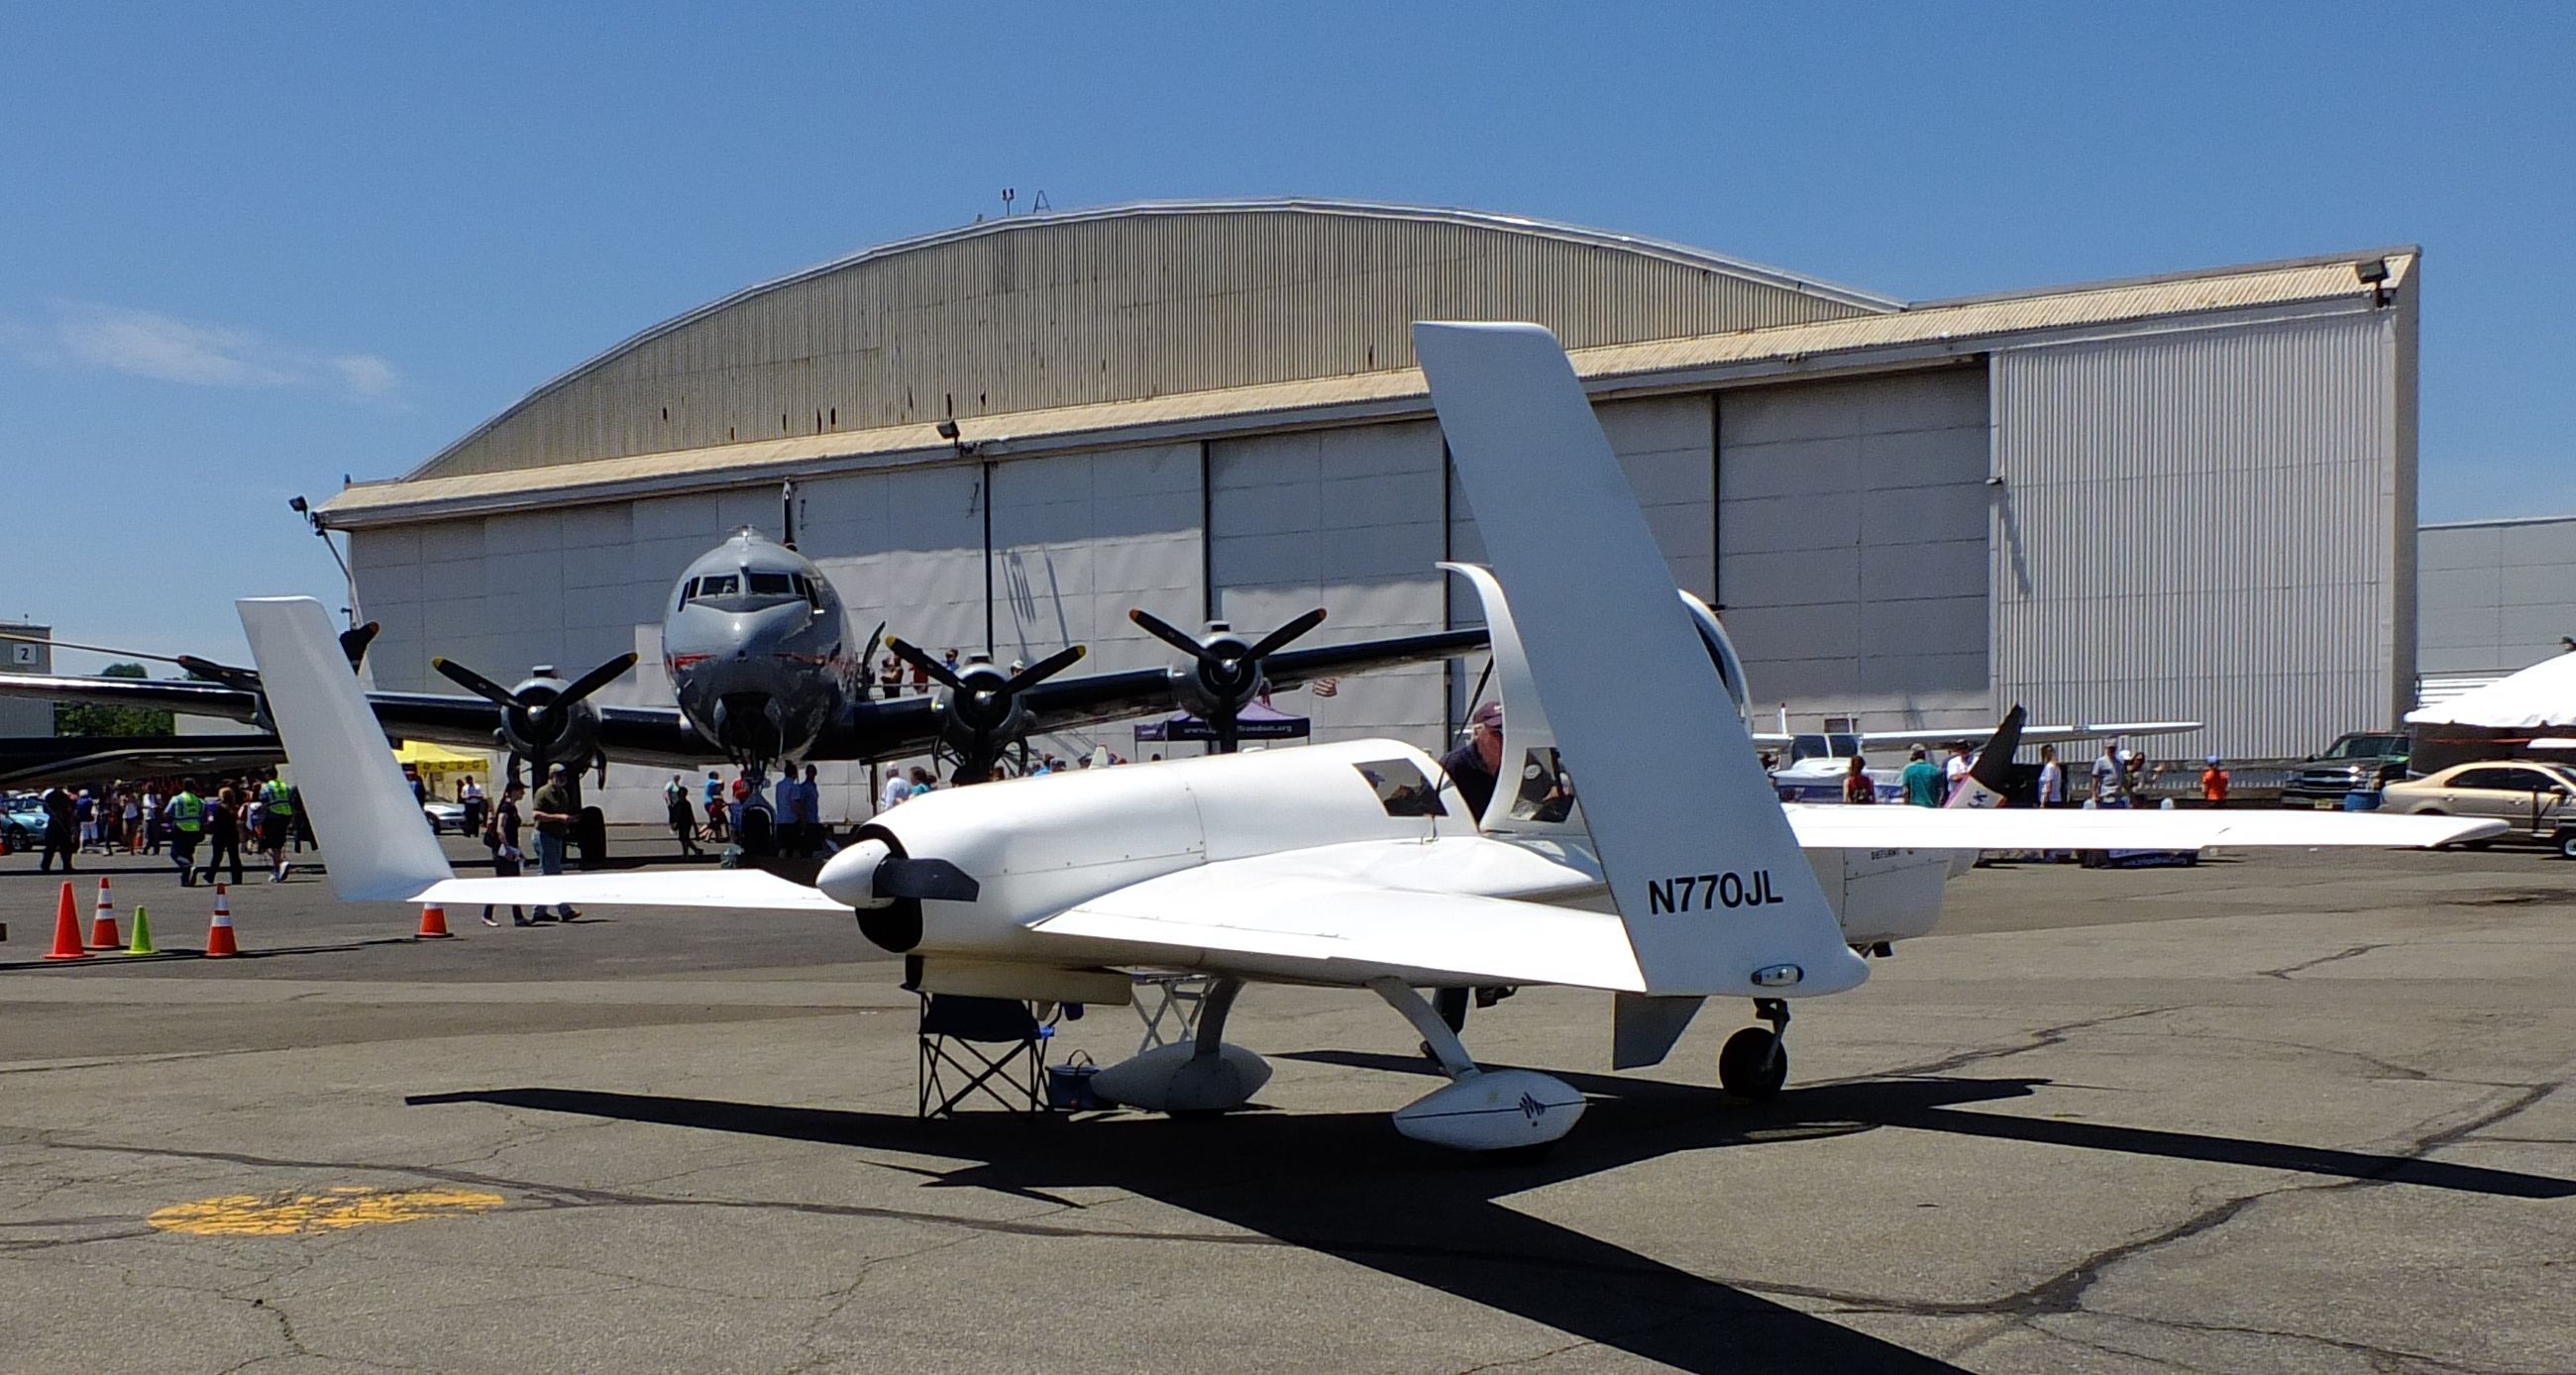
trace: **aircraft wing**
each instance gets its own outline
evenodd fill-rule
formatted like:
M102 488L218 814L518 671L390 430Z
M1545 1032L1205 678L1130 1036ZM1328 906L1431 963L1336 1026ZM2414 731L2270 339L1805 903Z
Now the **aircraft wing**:
M1034 687L1022 697L1036 719L1036 732L1175 711L1169 672L1161 667L1052 681ZM1487 633L1482 628L1434 632L1277 652L1263 661L1263 674L1276 690L1301 686L1312 679L1445 659L1484 648Z
M2428 848L2496 835L2508 828L2503 821L2445 816L2414 816L2227 809L1991 809L1784 804L1793 829L1803 849L2065 850L2104 849L2183 851L2212 847L2317 847Z
M1033 735L1126 719L1158 715L1176 710L1169 670L1157 667L1050 680L1028 689L1018 700L1029 710ZM1264 675L1275 688L1292 688L1317 678L1446 659L1485 647L1487 633L1482 628L1434 632L1283 651L1264 659ZM807 758L820 760L903 757L928 751L938 739L939 721L929 696L912 695L855 704L845 721L827 731Z
M160 710L257 724L263 720L258 693L205 682L38 675L0 675L0 695ZM1037 733L1170 712L1175 707L1167 669L1148 668L1043 682L1021 696ZM1479 649L1487 642L1484 629L1424 633L1278 652L1264 661L1265 674L1275 687L1296 687L1315 678L1444 659ZM807 758L824 761L898 758L931 750L941 727L931 696L911 695L852 703L843 721L829 728ZM499 712L485 699L467 695L377 691L365 696L387 738L492 750ZM720 756L677 707L599 705L599 745L615 762L689 767Z
M21 787L113 777L142 777L191 773L210 774L284 762L286 755L275 737L263 734L0 738L0 786Z
M1032 931L1070 941L1161 949L1178 965L1227 967L1229 955L1250 961L1274 976L1305 976L1324 983L1356 983L1392 969L1424 982L1548 983L1636 992L1646 988L1621 920L1614 915L1462 892L1392 888L1359 877L1326 877L1308 854L1290 853L1206 864L1132 884L1031 924Z
M2203 723L2184 721L2025 726L2021 733L2021 744L2031 745L2111 738L2163 736L2195 732L2204 728ZM1959 741L1981 741L1992 727L1858 732L1863 747L1937 746ZM1791 745L1797 736L1792 734L1756 732L1751 736L1757 747L1778 748Z
M0 674L0 696L157 710L258 724L264 719L258 693L199 681ZM377 691L365 696L388 739L424 741L473 749L492 749L499 714L493 705L475 696ZM625 762L686 765L712 757L717 753L695 734L676 707L600 706L600 741L612 757Z
M490 904L549 905L560 903L721 909L730 911L819 912L847 916L851 909L828 898L815 888L756 869L699 871L635 871L498 878L448 878L431 884L409 901L460 908Z
M168 711L250 723L258 719L258 700L255 694L209 682L130 678L0 674L0 697Z

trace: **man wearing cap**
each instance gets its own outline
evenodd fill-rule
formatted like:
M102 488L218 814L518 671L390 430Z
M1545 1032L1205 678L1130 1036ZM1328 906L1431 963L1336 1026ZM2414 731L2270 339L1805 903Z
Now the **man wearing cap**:
M532 816L537 826L537 848L541 875L561 875L568 839L579 812L579 802L568 768L560 762L549 765L547 780L534 796ZM573 921L580 914L568 903L559 903L551 919L542 905L536 911L535 920Z
M2207 756L2205 769L2200 779L2201 791L2205 806L2223 807L2228 799L2230 775L2222 766L2219 756L2213 754Z
M1909 762L1902 771L1901 778L1906 804L1929 808L1941 807L1948 794L1943 768L1930 762L1925 748L1918 744L1909 748Z
M1502 757L1503 743L1503 709L1500 701L1488 701L1477 707L1471 716L1471 738L1439 759L1440 767L1454 784L1471 817L1481 817L1495 789Z

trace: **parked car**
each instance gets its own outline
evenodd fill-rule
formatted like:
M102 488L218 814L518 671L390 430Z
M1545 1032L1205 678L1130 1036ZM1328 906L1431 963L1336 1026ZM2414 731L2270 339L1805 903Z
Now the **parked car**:
M2567 846L2576 830L2576 771L2561 765L2530 761L2480 761L2453 765L2428 776L2386 784L2380 810L2413 815L2451 815L2504 820L2512 828L2498 839L2525 840Z
M2405 732L2359 732L2342 735L2332 745L2299 766L2282 789L2279 800L2283 806L2326 808L2341 807L2348 792L2406 778L2411 741Z
M39 849L48 825L40 794L25 794L6 798L5 807L0 807L0 834L5 834L10 850Z
M454 833L465 834L464 809L461 803L438 799L430 799L423 804L423 812L434 834Z

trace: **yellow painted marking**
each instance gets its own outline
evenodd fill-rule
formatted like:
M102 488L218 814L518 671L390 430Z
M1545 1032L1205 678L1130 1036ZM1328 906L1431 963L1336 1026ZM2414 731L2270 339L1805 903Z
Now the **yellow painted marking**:
M156 1229L201 1235L290 1235L479 1213L504 1206L506 1200L494 1193L442 1187L382 1189L354 1186L339 1186L317 1193L291 1191L221 1196L162 1208L146 1219Z

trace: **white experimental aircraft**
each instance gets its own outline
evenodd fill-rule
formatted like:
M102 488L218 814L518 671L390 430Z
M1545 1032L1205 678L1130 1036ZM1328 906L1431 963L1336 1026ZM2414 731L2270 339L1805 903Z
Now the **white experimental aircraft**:
M1862 951L1930 928L1950 851L2005 848L2197 848L2216 844L2429 846L2491 834L2501 823L2442 818L2231 812L2146 813L1782 806L1761 773L1704 611L1680 597L1571 367L1553 336L1535 325L1420 324L1414 334L1443 428L1486 533L1493 567L1452 566L1482 597L1506 719L1506 778L1481 817L1471 817L1431 756L1401 741L1372 740L1096 770L933 793L877 818L807 886L754 870L456 879L424 828L318 604L305 599L243 601L243 621L343 899L463 904L557 902L855 913L869 939L906 955L925 991L1046 1001L1125 1002L1131 967L1184 968L1217 976L1192 1042L1147 1051L1097 1075L1100 1096L1139 1109L1198 1113L1240 1108L1268 1079L1265 1060L1222 1039L1234 996L1250 981L1368 988L1407 1018L1452 1082L1394 1114L1404 1135L1470 1150L1538 1145L1564 1136L1586 1107L1579 1090L1538 1070L1480 1070L1421 989L1496 984L1559 984L1612 991L1615 1065L1659 1063L1706 997L1748 997L1769 1026L1739 1030L1720 1053L1720 1079L1731 1091L1768 1097L1785 1078L1786 999L1847 991L1868 977Z

